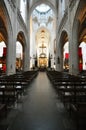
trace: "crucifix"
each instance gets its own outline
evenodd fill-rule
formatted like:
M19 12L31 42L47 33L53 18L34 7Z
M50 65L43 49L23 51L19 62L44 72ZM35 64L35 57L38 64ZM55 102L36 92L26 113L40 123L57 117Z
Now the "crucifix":
M46 48L46 46L44 46L44 43L42 43L42 46L38 47L42 49L42 54L45 47Z

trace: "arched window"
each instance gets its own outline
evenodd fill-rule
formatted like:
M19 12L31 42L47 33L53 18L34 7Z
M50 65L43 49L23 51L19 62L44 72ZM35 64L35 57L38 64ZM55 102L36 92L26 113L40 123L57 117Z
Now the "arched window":
M21 15L25 23L26 23L26 2L27 4L26 0L21 0L20 3L20 9Z
M62 17L64 15L65 11L65 0L62 0Z

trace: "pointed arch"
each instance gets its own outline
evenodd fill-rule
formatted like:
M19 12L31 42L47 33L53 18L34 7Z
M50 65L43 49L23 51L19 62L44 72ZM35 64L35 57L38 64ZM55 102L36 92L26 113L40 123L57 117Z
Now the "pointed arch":
M18 31L17 38L16 47L16 51L18 50L18 52L16 52L16 65L16 70L23 70L24 68L25 52L26 46L26 41L24 33L21 31L19 33ZM17 49L18 46L22 46L21 47ZM19 50L20 49L22 50ZM18 54L17 55L17 53L18 53Z
M44 4L48 5L54 12L57 17L57 12L54 6L51 2L47 0L48 1L43 0L42 1L38 1L32 5L32 7L30 9L30 13L28 14L32 15L31 14L35 8L39 5Z

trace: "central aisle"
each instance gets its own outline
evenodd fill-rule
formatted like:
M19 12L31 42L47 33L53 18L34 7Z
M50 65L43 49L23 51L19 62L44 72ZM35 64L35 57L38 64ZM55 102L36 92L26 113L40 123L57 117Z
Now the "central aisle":
M56 97L57 96L55 90L52 86L52 85L49 80L45 72L39 72L38 76L35 78L29 86L27 91L28 91L26 96L25 97L21 106L22 106L14 121L12 123L11 128L10 126L9 130L68 130L71 128L68 126L68 122L66 118L65 119L65 114L64 109L62 105Z

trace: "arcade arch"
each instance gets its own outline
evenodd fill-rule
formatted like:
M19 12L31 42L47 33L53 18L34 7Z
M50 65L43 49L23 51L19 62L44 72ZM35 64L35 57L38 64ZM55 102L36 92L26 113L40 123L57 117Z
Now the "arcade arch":
M6 58L7 51L7 47L6 42L7 44L7 39L8 35L7 34L7 30L4 22L5 22L3 19L2 14L0 17L0 68L1 72L0 70L1 73L6 73L6 69L7 63L6 62L7 56Z
M17 36L16 47L16 70L19 71L24 69L24 59L25 57L24 56L26 43L25 38L23 32L20 31Z
M6 52L7 48L5 43L6 42L2 41L0 43L0 73L5 73L6 71Z
M68 34L65 30L63 31L62 32L60 39L59 45L60 49L59 51L60 55L59 54L59 59L61 63L60 62L62 72L64 70L69 70L69 43Z
M85 70L86 70L86 57L85 59L86 55L86 17L83 17L83 21L81 23L79 35L79 40L80 44L79 47L81 47L81 52L78 53L81 53L81 57L79 54L79 69L80 71Z

